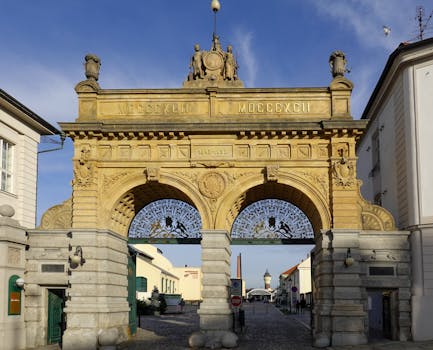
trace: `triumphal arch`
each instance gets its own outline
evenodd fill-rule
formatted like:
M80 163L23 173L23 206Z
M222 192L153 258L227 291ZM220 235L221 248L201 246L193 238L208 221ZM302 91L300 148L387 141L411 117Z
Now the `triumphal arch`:
M73 253L78 245L86 261L68 270L66 307L67 321L63 342L65 349L96 346L100 332L117 328L118 340L124 339L128 329L127 276L128 241L145 238L149 242L175 242L184 239L200 242L202 250L203 301L200 307L200 328L205 340L221 341L231 329L228 286L230 282L230 246L232 239L252 241L258 239L315 243L313 258L314 284L313 339L315 347L367 343L369 305L366 289L386 286L395 290L394 339L406 339L409 335L410 295L407 233L396 231L392 216L385 210L364 200L360 194L361 182L357 179L355 145L366 127L366 121L352 119L350 108L353 83L345 77L346 65L344 54L338 50L330 56L331 75L329 86L301 88L245 88L238 75L237 64L230 47L224 51L215 34L208 52L196 45L191 58L191 71L180 89L102 89L98 83L100 60L96 55L86 55L86 79L75 87L80 102L76 121L60 123L62 129L74 142L74 173L72 198L45 213L39 230L59 241ZM231 234L236 217L247 207L259 201L268 199L281 200L297 208L306 216L311 224L312 235L304 234L284 223L284 218L269 218L268 231L276 233L260 237L260 226L238 237ZM131 224L140 210L162 198L183 202L198 212L201 222L198 235L190 236L185 223L176 225L181 236L162 230L159 222L146 232L130 234ZM392 276L376 276L371 267L392 267ZM282 236L269 228L280 225ZM29 236L37 245L38 233ZM175 225L170 217L164 226Z

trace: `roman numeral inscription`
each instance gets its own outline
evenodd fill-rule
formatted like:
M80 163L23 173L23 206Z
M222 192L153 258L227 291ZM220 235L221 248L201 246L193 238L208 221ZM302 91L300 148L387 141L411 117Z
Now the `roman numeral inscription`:
M298 101L300 102L260 102L238 103L238 114L248 114L273 113L296 114L301 114L310 113L311 109L310 102Z

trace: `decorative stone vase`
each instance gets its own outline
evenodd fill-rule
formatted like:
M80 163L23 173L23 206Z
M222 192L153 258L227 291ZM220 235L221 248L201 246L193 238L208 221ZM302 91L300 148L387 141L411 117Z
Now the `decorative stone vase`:
M86 60L85 67L85 72L86 78L92 80L97 81L99 77L99 72L101 63L99 57L96 57L98 56L91 54L89 54L85 56L85 62Z

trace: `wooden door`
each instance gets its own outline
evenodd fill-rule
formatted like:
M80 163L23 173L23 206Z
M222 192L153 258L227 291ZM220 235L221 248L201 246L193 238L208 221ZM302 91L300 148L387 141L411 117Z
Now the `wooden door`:
M64 296L64 290L48 290L48 332L47 330L48 338L48 344L61 343L61 341L63 330L63 318Z

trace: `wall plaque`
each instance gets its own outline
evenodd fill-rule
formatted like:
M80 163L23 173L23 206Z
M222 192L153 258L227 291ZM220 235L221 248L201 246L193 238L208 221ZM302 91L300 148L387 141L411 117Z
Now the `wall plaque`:
M65 272L65 268L64 264L42 264L41 267L41 272L57 273L61 273Z

